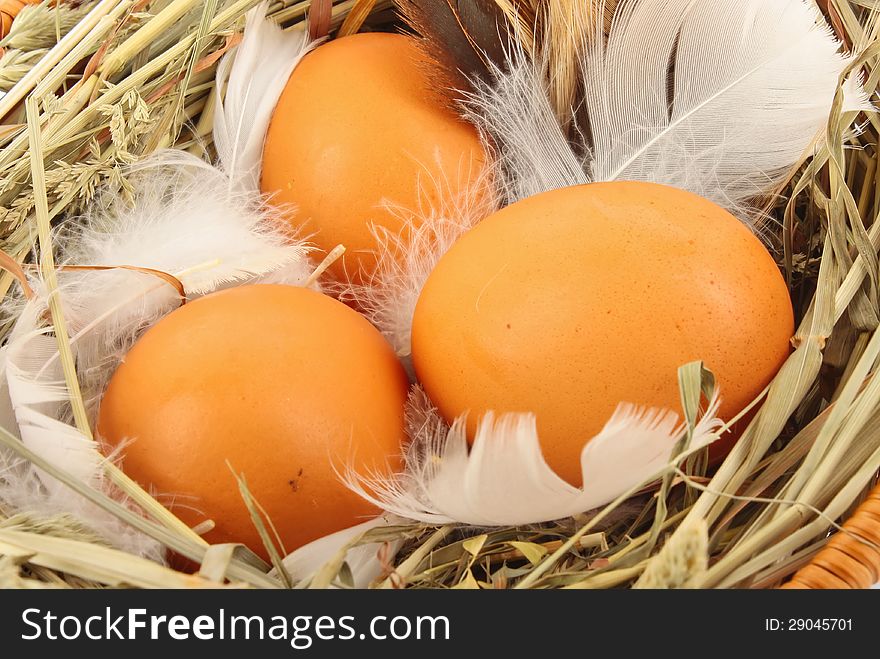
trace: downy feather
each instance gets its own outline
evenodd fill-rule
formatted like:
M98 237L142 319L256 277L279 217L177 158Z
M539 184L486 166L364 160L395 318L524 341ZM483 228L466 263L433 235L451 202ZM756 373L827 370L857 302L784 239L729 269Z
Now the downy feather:
M670 461L670 452L685 431L674 412L644 409L622 404L599 434L586 443L581 454L583 487L575 487L559 477L543 459L535 419L532 414L506 414L496 419L491 412L482 417L469 451L463 416L447 426L422 390L415 386L408 401L407 416L411 441L403 473L385 478L348 471L344 478L351 489L384 510L401 517L431 524L462 523L485 527L530 524L570 517L605 505L626 492L659 477ZM699 449L717 439L721 422L715 417L720 403L716 392L694 431L690 451Z
M128 190L104 190L84 217L73 219L54 239L60 269L58 295L68 327L83 395L92 421L105 386L121 359L145 330L181 304L179 290L157 275L131 269L75 270L68 266L124 266L167 273L178 280L190 299L233 285L263 282L305 285L312 270L308 245L283 228L282 210L269 207L258 191L261 146L273 108L291 70L309 46L301 34L284 34L265 17L265 4L248 14L246 36L237 51L238 63L227 58L220 74L229 76L226 99L215 135L222 160L216 167L182 151L159 151L128 169ZM0 366L6 382L7 405L14 411L16 428L11 428L31 450L85 482L103 488L104 459L97 444L74 428L69 417L69 397L51 327L45 327L48 306L47 291L38 278L31 282L37 296L9 311L18 318ZM155 543L111 518L32 466L17 463L0 477L0 501L19 509L73 512L113 543L143 555L157 555Z
M600 23L586 45L580 69L582 96L576 115L583 120L577 138L564 154L558 138L559 124L547 111L547 63L540 58L529 60L513 49L507 71L498 70L498 82L479 84L469 103L471 116L502 152L503 187L510 202L563 185L622 179L651 181L680 187L717 202L747 221L755 215L749 201L774 189L818 137L827 120L839 78L852 59L839 52L841 46L813 3L802 0L621 0L605 41ZM846 85L846 109L872 109L858 80L854 77ZM587 153L580 171L557 164L577 159L576 153ZM532 123L530 139L523 139L522 126ZM605 2L598 2L596 16L604 12Z
M421 207L414 209L401 207L388 200L384 206L399 219L402 228L393 230L377 225L371 228L378 245L377 254L378 260L374 272L361 283L348 279L338 283L333 291L339 299L352 304L380 330L410 371L411 327L416 303L426 280L443 254L457 241L459 237L497 209L493 183L488 168L473 176L467 175L472 184L457 194L453 194L448 181L430 180L426 189L441 191L439 195L420 192ZM436 197L439 203L428 201Z
M542 69L518 47L512 47L506 71L496 67L494 82L474 81L474 90L464 96L468 119L480 130L485 144L491 144L496 154L496 183L503 206L547 190L588 183L589 151L585 151L586 155L578 155L557 119L557 114L545 89Z

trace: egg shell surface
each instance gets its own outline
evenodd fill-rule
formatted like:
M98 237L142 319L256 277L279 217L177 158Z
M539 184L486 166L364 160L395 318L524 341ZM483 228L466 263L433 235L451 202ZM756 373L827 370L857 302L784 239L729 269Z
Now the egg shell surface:
M751 231L728 212L705 199L671 187L647 183L611 182L559 189L522 200L489 217L465 235L443 256L427 281L416 306L412 334L414 371L447 421L467 412L470 437L484 412L534 412L544 456L555 472L574 485L581 485L580 452L587 441L599 432L621 402L681 411L676 372L681 365L700 359L716 374L722 398L720 417L734 417L764 389L789 355L794 320L787 287L771 255Z
M378 511L343 486L337 473L349 466L363 473L387 473L400 468L408 380L392 349L368 322L346 306L326 296L304 288L276 285L250 285L230 289L195 300L171 313L144 334L114 374L99 408L98 433L110 450L121 447L125 473L159 496L189 526L211 519L217 526L204 537L212 543L241 542L265 558L266 554L232 473L244 475L249 489L275 525L287 551L367 519Z
M397 34L365 33L332 40L306 55L294 71L275 109L264 148L261 188L276 204L289 208L290 223L326 253L341 243L347 251L330 269L337 279L365 280L376 270L378 245L375 230L399 234L407 225L418 226L427 213L481 192L485 155L477 131L453 113L432 75L433 69L412 37Z

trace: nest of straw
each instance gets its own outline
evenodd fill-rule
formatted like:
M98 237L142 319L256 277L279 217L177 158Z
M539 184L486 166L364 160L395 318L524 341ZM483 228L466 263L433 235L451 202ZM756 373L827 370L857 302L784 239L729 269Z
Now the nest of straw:
M378 554L385 570L376 587L535 588L686 587L776 587L814 558L867 497L880 469L880 381L873 377L880 352L878 278L880 183L877 174L880 119L869 115L859 135L849 130L855 117L843 115L837 102L823 144L793 176L771 213L778 220L770 228L792 295L799 325L793 354L769 388L764 403L723 465L711 475L697 460L668 475L659 485L580 518L535 527L480 530L418 525L373 529L360 542L385 542ZM124 186L124 167L161 148L172 147L202 155L210 148L215 66L242 28L244 15L258 0L177 0L85 0L79 4L49 3L26 8L0 46L0 251L52 277L52 224L82 209L105 183ZM272 571L245 555L208 548L152 498L107 463L108 473L130 498L152 515L141 516L38 459L5 431L0 435L6 459L32 460L88 498L170 548L201 563L198 574L189 574L109 547L75 519L0 510L0 587L281 587L293 585L280 564ZM869 94L880 85L880 24L876 11L860 0L823 0L819 4L840 38L858 54ZM390 29L396 20L388 0L348 0L334 3L329 21L338 33ZM340 555L300 587L351 586L351 573ZM268 13L286 27L304 21L311 2L275 2ZM12 295L13 276L0 275L0 296ZM14 318L1 319L0 340L7 335Z

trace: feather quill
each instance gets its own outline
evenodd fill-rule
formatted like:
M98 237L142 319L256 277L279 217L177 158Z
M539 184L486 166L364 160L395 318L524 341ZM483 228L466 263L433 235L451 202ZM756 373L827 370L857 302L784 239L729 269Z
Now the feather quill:
M463 416L447 426L422 390L415 386L408 402L407 416L411 440L403 473L389 478L346 472L345 481L352 490L389 513L429 524L463 523L485 527L529 524L566 518L600 507L633 488L657 478L670 462L670 452L686 431L673 412L621 405L599 434L586 443L581 454L583 487L576 487L559 478L543 459L533 414L485 415L481 420L469 451ZM690 450L700 449L716 439L722 423L715 417L721 401L715 393L694 432Z

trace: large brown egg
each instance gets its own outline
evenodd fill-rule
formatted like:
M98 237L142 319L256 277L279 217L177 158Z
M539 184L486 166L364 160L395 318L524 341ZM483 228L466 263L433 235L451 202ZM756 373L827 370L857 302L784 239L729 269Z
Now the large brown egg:
M473 190L481 179L485 156L476 130L457 116L441 96L430 66L412 38L396 34L372 33L345 37L322 45L306 56L294 71L276 107L265 143L261 187L277 204L292 204L291 222L326 252L341 243L348 251L332 268L333 275L361 280L375 271L377 243L372 225L397 233L410 218L417 221L421 210L440 207Z
M245 477L251 493L267 511L288 552L314 539L363 521L378 511L342 485L336 471L349 465L361 473L386 473L399 467L408 381L391 348L369 323L345 305L314 291L290 286L258 285L230 289L189 303L161 320L139 340L112 378L99 410L98 434L113 447L123 446L123 470L141 485L169 498L171 510L191 526L210 518L217 526L205 537L213 543L240 542L266 557L230 467Z
M716 373L722 397L721 418L730 418L751 402L771 380L789 353L794 318L786 286L769 252L741 222L713 203L681 190L649 183L614 182L559 189L518 202L488 218L460 239L439 262L425 286L416 307L412 335L414 369L429 395L447 420L468 412L470 433L483 412L535 412L543 451L550 466L572 484L581 484L579 455L584 443L600 430L620 402L680 410L677 368L688 362L701 359Z

